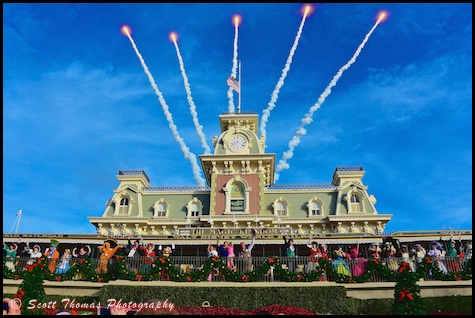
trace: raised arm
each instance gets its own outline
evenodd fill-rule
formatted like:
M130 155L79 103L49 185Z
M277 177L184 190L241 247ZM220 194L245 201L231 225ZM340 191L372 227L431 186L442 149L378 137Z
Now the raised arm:
M91 249L90 245L86 245L86 247L88 251L86 252L88 257L89 256L91 255Z
M76 253L77 247L74 247L72 251L72 256L76 258L77 256L78 258L78 254Z
M311 233L309 236L309 240L307 244L307 247L310 248L312 247L311 241L312 237Z

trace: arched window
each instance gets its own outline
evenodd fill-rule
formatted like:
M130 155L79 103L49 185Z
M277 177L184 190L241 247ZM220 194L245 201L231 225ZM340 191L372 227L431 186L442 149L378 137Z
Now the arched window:
M154 205L154 217L166 217L168 214L169 209L169 205L167 203L164 199L159 199Z
M273 205L274 211L274 215L278 217L280 217L284 216L284 217L288 216L288 204L281 196L280 198L275 201L274 201Z
M118 214L123 215L128 214L129 203L129 199L124 197L120 201L119 207Z
M224 213L229 214L238 213L249 214L249 194L251 190L246 181L238 176L236 176L229 180L223 190L225 192L226 198L225 209Z
M362 194L353 192L350 197L350 207L349 212L362 212L364 211L363 207L363 203L361 199L361 195Z
M199 217L203 208L203 204L202 203L198 198L194 197L187 205L188 214L188 217Z
M308 212L308 216L319 216L323 215L324 206L322 201L318 198L315 195L307 204Z

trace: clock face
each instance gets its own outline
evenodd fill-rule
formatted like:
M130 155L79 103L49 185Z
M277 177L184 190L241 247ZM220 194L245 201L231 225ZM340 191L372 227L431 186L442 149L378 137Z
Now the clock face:
M231 150L241 150L246 146L247 142L245 137L241 135L235 135L233 136L232 136L228 143Z

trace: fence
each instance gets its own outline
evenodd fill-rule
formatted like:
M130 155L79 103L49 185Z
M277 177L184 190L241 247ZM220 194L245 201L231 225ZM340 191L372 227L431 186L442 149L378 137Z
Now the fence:
M251 271L258 270L261 265L268 260L268 257L255 257L245 258L236 257L232 258L223 258L224 262L233 270L242 274ZM182 272L192 272L201 270L208 259L207 257L184 256L169 256L170 260L177 271ZM315 269L318 263L309 263L306 257L289 258L285 257L280 257L282 268L295 272L309 272ZM467 260L460 259L459 257L442 257L433 259L441 270L450 273L455 273L463 271L467 265ZM128 270L138 273L146 273L151 270L157 257L152 259L144 257L127 258ZM351 276L358 276L365 272L368 260L360 258L358 259L345 259L342 266L346 268ZM379 261L386 267L394 271L398 269L399 265L402 261L409 262L413 271L417 271L417 266L421 259L384 258ZM26 270L29 258L19 257L13 263L9 264L11 272L18 272ZM56 271L64 267L66 262L71 266L81 260L73 257L67 260L58 259L54 260ZM279 279L275 275L275 267L271 266L266 275L262 277L261 281L265 282L275 281ZM218 269L213 271L207 279L210 281L222 281L224 279ZM385 281L377 272L370 279L371 282L383 282ZM90 261L93 269L98 268L100 259L91 257ZM116 260L110 258L107 265L108 271L112 270L116 264ZM436 280L431 274L427 273L423 280ZM75 275L72 280L85 280L84 276L79 275ZM324 273L322 279L329 282L328 273ZM158 280L165 280L167 277L158 277ZM335 260L331 260L336 267Z

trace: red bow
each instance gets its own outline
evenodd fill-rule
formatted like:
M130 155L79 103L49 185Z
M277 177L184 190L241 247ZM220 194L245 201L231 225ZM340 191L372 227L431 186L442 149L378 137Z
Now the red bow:
M187 276L186 279L189 283L190 282L192 278L191 276Z
M402 301L405 297L409 298L411 301L415 299L414 298L410 292L409 290L401 290L403 291L399 291L399 297L398 301Z
M135 278L136 279L134 280L141 281L142 275L136 275Z
M22 289L18 289L17 293L14 296L14 298L17 298L21 300L25 293Z
M61 276L56 276L56 278L55 279L59 282L61 280Z
M274 263L275 259L273 258L269 258L268 260L270 264Z
M399 271L400 273L405 271L408 266L408 263L404 262L403 261L400 265Z
M102 277L98 277L98 282L102 282L103 278Z
M219 257L220 256L214 256L213 259L214 262L218 261Z
M19 279L19 275L14 275L14 280L18 280Z
M248 280L249 276L247 275L243 275L242 278L242 280L246 282Z

